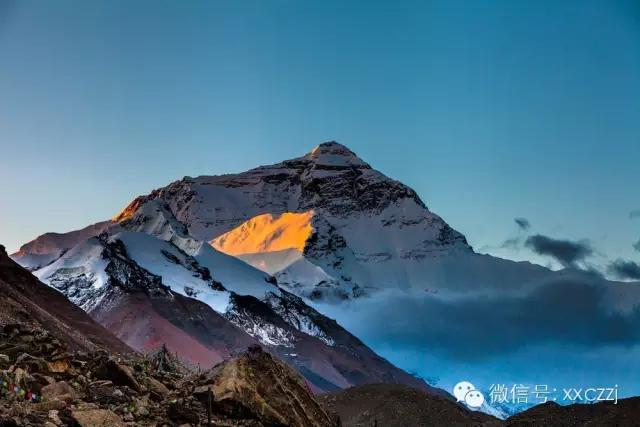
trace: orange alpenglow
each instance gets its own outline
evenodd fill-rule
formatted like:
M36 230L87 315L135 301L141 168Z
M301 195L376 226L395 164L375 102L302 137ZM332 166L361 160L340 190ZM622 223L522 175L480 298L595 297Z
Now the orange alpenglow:
M214 239L210 243L214 248L229 255L236 256L246 254L273 252L292 249L302 252L309 237L313 231L312 223L313 211L298 213L287 212L280 214L264 214L254 217L228 232Z

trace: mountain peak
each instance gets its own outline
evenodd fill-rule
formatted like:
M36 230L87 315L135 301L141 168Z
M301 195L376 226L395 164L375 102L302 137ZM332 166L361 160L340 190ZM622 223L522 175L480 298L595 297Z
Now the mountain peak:
M359 166L370 167L352 151L347 147L335 141L329 141L320 144L303 157L306 158L317 164L329 166Z

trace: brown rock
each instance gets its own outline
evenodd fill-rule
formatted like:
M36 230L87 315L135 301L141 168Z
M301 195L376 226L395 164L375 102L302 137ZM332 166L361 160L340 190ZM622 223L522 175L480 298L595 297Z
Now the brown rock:
M200 421L198 414L194 411L186 406L181 402L172 402L167 409L167 415L169 419L177 423L181 424L188 423L198 425Z
M59 416L58 415L58 410L52 410L48 411L48 417L49 421L48 422L52 423L57 426L59 426L63 424Z
M231 417L258 420L266 425L278 425L314 427L333 427L337 423L314 398L302 377L292 368L263 351L259 346L252 346L245 354L222 363L206 373L206 378L200 381L196 395L202 404L206 404L207 395L205 386L212 385L214 410L224 413Z
M0 368L5 369L10 366L10 357L4 354L0 354Z
M71 402L77 399L77 394L75 390L67 382L61 381L48 385L44 386L41 390L42 399L46 401L59 400L69 402Z
M147 381L147 387L151 393L151 397L155 400L162 400L162 398L168 395L170 391L166 386L159 381L152 377L149 377Z
M98 363L94 370L94 376L99 379L108 380L112 381L114 385L128 386L134 390L140 392L142 388L133 375L132 369L127 366L122 365L111 359L104 359Z
M61 359L50 362L47 362L47 365L49 372L54 373L65 373L69 370L71 366L69 360L65 359Z
M57 400L52 400L52 401L33 403L29 405L31 409L36 412L48 412L52 410L61 410L65 408L67 404L63 401Z
M44 359L37 357L32 356L27 353L23 353L15 360L15 365L22 366L28 368L30 372L40 372L47 371L47 363Z
M80 427L123 427L124 423L122 419L112 411L103 409L92 409L88 410L83 410L73 411L71 415L74 421L76 421Z

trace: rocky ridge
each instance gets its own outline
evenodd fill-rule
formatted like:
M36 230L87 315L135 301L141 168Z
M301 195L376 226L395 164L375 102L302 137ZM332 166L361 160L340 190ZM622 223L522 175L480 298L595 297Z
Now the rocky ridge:
M184 367L164 348L151 358L134 355L119 356L103 352L71 352L62 341L45 331L31 329L21 324L9 324L0 330L0 426L77 426L81 427L146 426L193 426L206 425L210 417L213 426L277 426L324 427L336 426L339 420L328 413L315 399L302 378L291 368L262 351L259 346L253 346L245 353L230 359L205 372L192 373Z

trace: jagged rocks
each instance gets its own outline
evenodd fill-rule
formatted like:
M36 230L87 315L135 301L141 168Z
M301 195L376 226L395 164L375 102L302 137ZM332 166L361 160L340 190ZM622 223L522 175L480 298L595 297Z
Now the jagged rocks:
M217 366L205 374L195 379L194 394L206 405L209 387L213 394L213 405L215 409L231 417L259 420L266 425L281 426L335 426L336 422L315 400L303 378L287 365L277 360L257 346L252 346L246 353Z
M16 357L8 356L3 359L9 367L0 371L0 425L61 427L144 426L156 426L203 425L210 415L214 426L239 427L293 426L298 427L327 427L335 425L335 421L318 403L308 389L304 379L291 368L256 346L243 354L200 374L184 374L189 371L165 349L150 358L136 355L118 356L101 351L95 353L69 352L63 343L58 347L57 356L49 357L39 350L56 341L52 335L17 325L7 329L12 333L0 332L0 343L9 349L20 345L24 352ZM50 368L63 355L68 368L58 370ZM210 414L207 414L208 400L206 393L208 386L214 390Z

